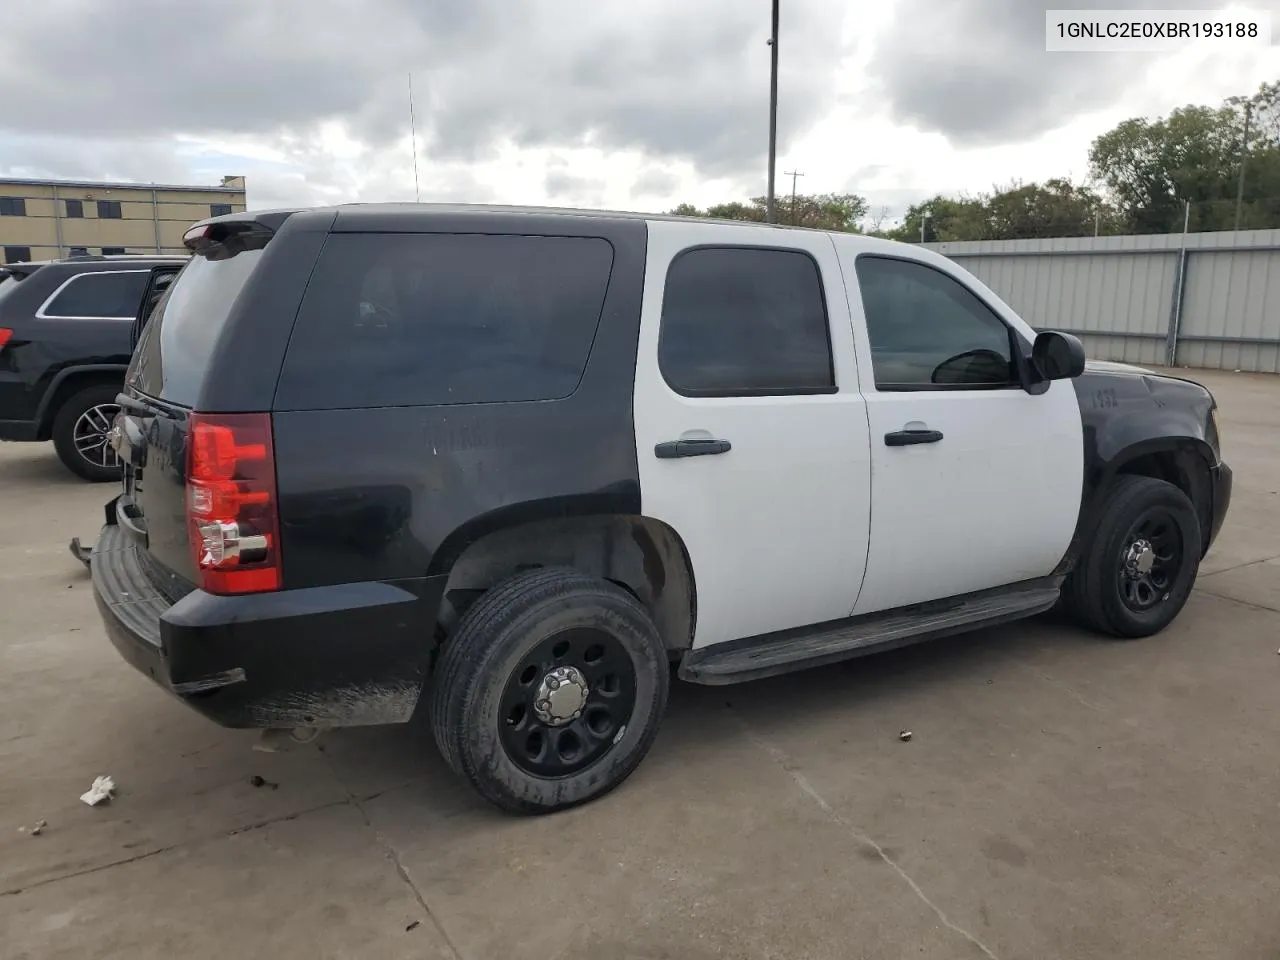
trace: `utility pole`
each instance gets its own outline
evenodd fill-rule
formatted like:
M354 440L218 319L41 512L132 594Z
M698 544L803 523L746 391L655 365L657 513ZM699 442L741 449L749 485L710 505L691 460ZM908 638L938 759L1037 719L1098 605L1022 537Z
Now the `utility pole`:
M415 188L415 202L420 202L418 164L416 150L416 127L414 114L412 77L411 70L408 75L409 115L411 131L411 139L413 155L413 165Z
M770 108L769 131L767 204L766 213L767 222L776 223L775 181L776 165L776 136L777 114L779 9L779 0L772 0L771 37L769 41L771 53Z
M1246 102L1244 106L1244 124L1240 152L1240 166L1238 180L1234 224L1235 231L1240 230L1244 189L1246 163L1248 147L1248 139L1253 103Z
M793 181L791 195L791 225L796 226L796 182L798 177L805 175L803 172L794 171L784 172L784 175L791 177Z
M927 225L930 218L930 213L926 211L922 213L921 224L920 242L923 244L925 241Z

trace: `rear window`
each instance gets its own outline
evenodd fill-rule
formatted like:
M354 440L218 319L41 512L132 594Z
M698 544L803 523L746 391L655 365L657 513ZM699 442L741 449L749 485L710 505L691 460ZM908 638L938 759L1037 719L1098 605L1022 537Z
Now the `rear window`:
M276 399L277 409L327 409L552 400L570 396L581 381L599 321L613 260L613 246L601 238L501 235L449 235L335 234L328 239L301 306L285 360Z
M263 253L261 249L245 250L226 259L211 260L199 255L192 257L158 302L140 336L126 381L142 393L188 407L195 405L212 351L240 293Z
M105 271L80 274L67 281L40 310L40 316L52 318L99 318L132 319L136 316L149 276L148 271Z

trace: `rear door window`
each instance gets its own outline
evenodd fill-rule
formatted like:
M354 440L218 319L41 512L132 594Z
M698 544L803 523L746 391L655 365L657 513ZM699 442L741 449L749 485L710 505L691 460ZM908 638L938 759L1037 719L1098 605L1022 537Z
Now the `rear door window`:
M161 297L141 333L127 378L129 385L145 394L187 407L195 406L214 346L246 282L262 257L263 249L249 249L224 259L211 260L199 255L192 257ZM143 292L140 288L133 308L136 314ZM148 276L143 273L143 287Z
M137 312L143 292L149 280L149 271L111 271L79 274L61 286L39 312L41 316L52 318L96 318L133 319Z
M802 251L744 247L698 247L681 252L669 266L664 292L659 343L659 366L668 384L681 395L718 397L832 393L836 391L824 293L818 267L812 257Z
M596 332L613 262L613 246L601 238L505 235L403 234L335 234L328 239L300 308L275 397L277 409L328 409L551 400L571 396L581 380Z

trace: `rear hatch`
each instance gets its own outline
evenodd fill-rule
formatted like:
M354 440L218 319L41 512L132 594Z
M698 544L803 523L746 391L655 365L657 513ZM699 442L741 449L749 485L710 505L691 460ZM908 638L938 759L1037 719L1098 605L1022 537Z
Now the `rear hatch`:
M274 471L268 414L241 414L219 417L194 412L210 371L215 350L248 280L257 267L272 233L257 222L213 222L190 231L187 244L195 253L160 298L140 334L126 378L113 439L123 465L123 492L116 505L116 521L134 540L140 560L154 585L174 601L198 586L233 593L202 562L201 520L234 522L235 517L215 516L220 508L271 507L263 523L263 540L274 532L274 498ZM274 589L269 577L256 579L257 589Z

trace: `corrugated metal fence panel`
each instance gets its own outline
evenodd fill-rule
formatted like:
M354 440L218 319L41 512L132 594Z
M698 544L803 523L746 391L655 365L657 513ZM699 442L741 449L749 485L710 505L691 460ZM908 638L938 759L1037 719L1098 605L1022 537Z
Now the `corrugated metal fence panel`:
M1190 339L1179 343L1178 362L1190 365L1202 365L1259 372L1280 372L1280 263L1280 251L1242 248L1228 252L1202 252L1190 256L1179 335ZM1219 342L1195 340L1201 336L1218 338ZM1255 342L1278 341L1271 344Z
M1247 372L1280 373L1280 346L1268 345L1194 341L1179 343L1176 365L1199 368L1231 370Z
M1167 337L1174 310L1180 249L1186 245L1186 274L1180 312L1177 362L1183 365L1280 373L1280 231L1244 231L1234 233L933 243L928 246L969 270L1037 329L1064 329L1081 334L1090 357L1146 364L1164 363L1167 356Z
M1061 329L1081 333L1110 334L1085 338L1093 357L1150 364L1160 358L1171 310L1178 254L1161 251L1074 255L956 256L955 260L1003 298L1021 316L1036 329Z

